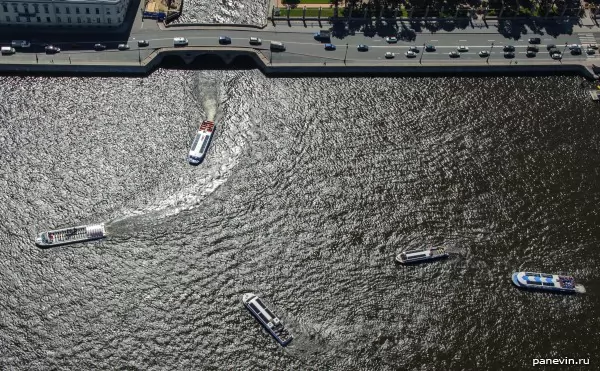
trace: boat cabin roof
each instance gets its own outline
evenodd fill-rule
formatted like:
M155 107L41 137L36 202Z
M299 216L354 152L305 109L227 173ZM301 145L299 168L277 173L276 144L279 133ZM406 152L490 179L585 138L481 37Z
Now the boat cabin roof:
M273 319L277 318L262 302L259 297L255 297L255 298L249 301L248 305L256 315L257 315L266 323L272 322Z

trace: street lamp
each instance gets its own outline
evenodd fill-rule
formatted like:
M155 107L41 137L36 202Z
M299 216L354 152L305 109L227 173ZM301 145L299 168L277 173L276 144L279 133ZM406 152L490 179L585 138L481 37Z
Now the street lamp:
M346 44L346 48L344 60L344 64L346 65L346 61L348 49L348 44Z
M489 64L489 59L491 55L492 50L494 46L494 42L492 42L491 46L490 51L486 60L486 63Z
M421 64L422 59L423 55L425 52L425 48L426 44L424 43L423 45L423 49L420 56L419 63Z

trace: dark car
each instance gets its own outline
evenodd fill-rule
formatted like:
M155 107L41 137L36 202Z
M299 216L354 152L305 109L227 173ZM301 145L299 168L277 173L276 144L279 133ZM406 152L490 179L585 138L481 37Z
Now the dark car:
M529 45L527 48L527 51L539 52L539 48L537 46L533 45Z
M549 49L549 53L550 55L557 54L561 54L561 51L555 47Z
M507 51L509 52L505 52L504 55L505 58L513 58L515 57L515 53L511 51Z
M503 47L503 51L506 52L513 52L515 51L515 47L511 45L507 45Z
M546 47L548 51L549 51L554 48L556 48L556 45L554 44L548 44Z
M106 46L102 44L95 44L94 46L94 50L98 51L102 51L106 49Z
M363 44L359 44L357 47L357 50L361 52L365 52L369 50L369 47L367 45Z
M51 45L47 45L45 48L46 55L47 54L55 54L60 52L60 48Z
M145 40L139 40L138 43L138 47L145 47L149 46L149 41Z
M436 51L436 47L434 45L428 44L427 46L426 44L425 50L428 52L432 52Z
M574 49L570 49L572 50L570 51L572 55L581 55L582 53L582 49L580 48L572 48Z
M328 43L326 45L325 43L324 49L327 50L332 51L336 50L336 46L334 44Z
M531 44L539 44L541 43L541 39L537 37L533 37L535 38L529 38L528 42Z
M232 43L231 38L227 36L220 36L219 39L219 44L223 45L227 45Z
M528 50L526 54L527 57L530 58L536 57L537 53L535 51L529 50Z

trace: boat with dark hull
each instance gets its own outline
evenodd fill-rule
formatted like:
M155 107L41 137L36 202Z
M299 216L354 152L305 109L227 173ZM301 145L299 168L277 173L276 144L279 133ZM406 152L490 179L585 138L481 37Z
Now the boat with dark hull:
M97 224L95 225L86 225L48 231L40 233L36 239L35 244L40 247L50 247L76 243L90 241L105 238L106 234L104 224Z
M514 285L520 288L534 290L567 293L585 293L586 291L583 285L577 284L572 276L567 276L551 274L528 272L517 272L512 274L512 281Z
M446 252L444 247L438 247L425 250L412 250L403 252L399 254L396 258L397 261L402 264L411 264L442 259L446 258L450 255Z
M289 344L292 341L293 337L285 327L282 321L269 310L255 294L251 293L247 293L242 296L242 301L246 307L251 313L276 340L280 345L285 346Z
M213 135L216 128L214 122L210 121L203 121L193 141L188 157L188 162L192 165L199 165L204 159L208 150Z

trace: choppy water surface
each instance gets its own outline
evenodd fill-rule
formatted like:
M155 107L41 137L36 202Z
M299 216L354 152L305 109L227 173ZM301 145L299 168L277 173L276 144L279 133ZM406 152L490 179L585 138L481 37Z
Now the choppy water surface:
M235 23L240 24L263 25L267 17L267 12L270 7L270 0L205 0L184 0L184 6L182 16L174 23Z
M591 102L575 78L269 79L256 72L187 72L162 70L145 79L99 78L0 78L0 186L0 237L0 369L275 369L280 370L527 369L535 357L568 357L597 359L600 284L598 279L600 131L597 122L599 108ZM573 274L585 284L589 294L578 297L522 292L511 286L510 274L518 269ZM42 250L33 246L34 234L48 228L106 221L110 237L101 242ZM249 290L260 294L287 323L296 338L288 348L280 349L243 307L240 296ZM219 127L205 163L191 168L184 159L199 122L214 117ZM448 261L412 267L397 266L393 259L400 250L446 244L454 254Z

